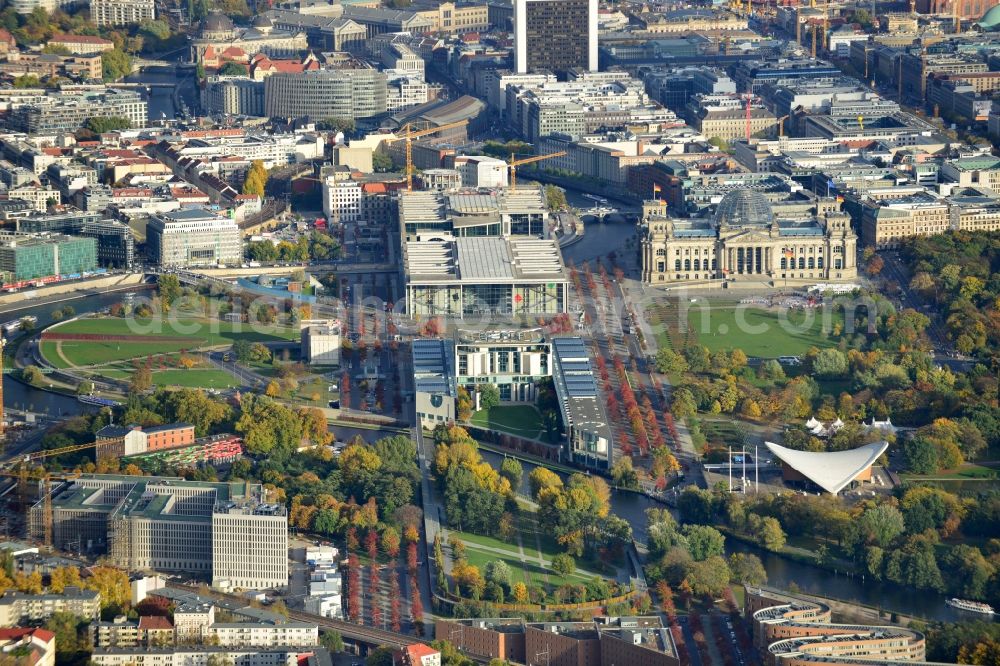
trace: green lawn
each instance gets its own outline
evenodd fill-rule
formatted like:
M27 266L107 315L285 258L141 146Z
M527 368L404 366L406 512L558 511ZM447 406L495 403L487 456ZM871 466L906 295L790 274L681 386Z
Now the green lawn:
M535 407L530 405L509 405L495 407L489 410L482 410L473 414L471 420L472 424L485 429L502 431L529 438L538 438L542 429L541 415Z
M836 313L829 315L829 321L824 321L822 310L807 311L797 310L767 310L756 308L738 308L732 305L715 305L703 311L694 309L689 312L688 322L698 342L713 351L739 349L749 356L771 358L786 355L801 355L813 346L821 348L833 346L836 342L827 335L833 327L842 322L842 316Z
M504 560L514 573L514 582L524 581L527 585L537 584L550 591L566 583L583 584L601 575L586 568L586 562L578 561L576 570L567 576L560 576L548 568L552 558L563 550L550 535L538 531L534 513L522 512L518 525L521 548L516 537L509 543L498 538L463 532L452 531L466 546L466 556L469 562L483 570L487 563L498 560ZM520 558L522 549L525 559Z
M298 329L281 326L256 331L246 324L236 324L212 319L195 317L182 318L177 321L137 320L131 321L124 319L106 317L76 320L51 329L61 333L96 334L134 336L141 340L142 335L184 337L185 341L157 342L153 344L141 342L122 342L62 341L62 356L56 352L56 341L45 341L42 345L42 355L57 368L65 368L74 365L92 365L124 360L154 354L171 353L186 349L227 345L238 339L250 341L267 341L296 340L299 334Z
M219 389L233 387L237 381L228 373L221 370L210 369L177 369L161 370L153 372L153 382L159 386L176 386L196 388L215 388Z
M63 368L77 366L97 365L146 356L177 352L183 349L189 349L197 345L196 341L182 343L158 342L154 344L123 342L70 341L52 342L46 341L42 347L42 352L46 359L57 367ZM57 345L61 345L62 355L55 352Z

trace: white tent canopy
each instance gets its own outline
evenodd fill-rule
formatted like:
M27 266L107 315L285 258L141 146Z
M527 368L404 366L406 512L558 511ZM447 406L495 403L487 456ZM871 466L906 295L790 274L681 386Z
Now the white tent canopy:
M831 494L837 494L861 473L873 464L884 453L888 446L888 442L884 441L866 445L852 450L828 452L812 452L795 450L769 442L764 442L768 449L784 463Z

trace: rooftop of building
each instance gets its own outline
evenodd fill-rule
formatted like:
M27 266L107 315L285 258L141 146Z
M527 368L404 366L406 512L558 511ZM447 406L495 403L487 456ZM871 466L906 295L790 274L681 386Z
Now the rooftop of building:
M39 600L62 600L70 598L87 601L97 601L101 595L95 590L86 589L74 586L67 586L62 593L53 593L31 594L23 593L19 591L9 590L5 592L0 597L0 605L12 604L24 599Z
M979 156L971 157L948 161L947 164L959 171L971 171L1000 170L1000 158L989 155L981 155Z
M405 243L405 265L408 282L420 284L458 282L465 284L489 284L519 282L544 282L561 281L565 279L563 262L557 243L553 240L528 238L474 237L462 237L448 240L409 241Z
M871 467L888 448L888 442L883 441L869 444L851 450L818 452L793 450L770 442L765 442L766 447L786 465L790 467L826 491L835 495L848 485L861 473Z
M419 339L413 341L411 352L412 356L415 390L419 392L455 397L457 391L454 379L454 348L450 341L439 339Z
M252 511L271 505L261 501L262 487L244 482L225 483L189 481L175 477L138 477L123 475L97 475L92 474L79 477L56 489L52 498L52 506L57 509L106 513L116 513L124 516L187 522L203 522L211 520L213 510L221 511L225 503L238 503L242 506L250 506ZM196 514L173 514L172 488L201 490L213 494L212 509ZM124 491L125 495L120 501L114 502L107 498L104 488L111 484L118 484L119 492Z
M550 622L528 623L525 626L530 629L558 635L571 637L577 640L599 640L599 634L593 622L566 622Z
M564 415L572 426L583 427L599 434L611 443L611 429L598 393L594 372L584 340L578 337L552 338L554 365L553 379L556 385Z

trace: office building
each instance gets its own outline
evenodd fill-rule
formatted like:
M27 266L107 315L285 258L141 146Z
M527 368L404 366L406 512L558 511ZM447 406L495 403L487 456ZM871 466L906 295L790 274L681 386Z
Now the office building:
M942 233L951 228L951 219L948 202L921 188L897 188L881 190L866 190L860 198L862 239L864 244L880 250L898 247L900 239L921 235L934 235Z
M323 365L340 366L341 335L341 322L337 320L321 321L310 321L301 322L301 360L310 365Z
M514 0L514 20L515 62L517 72L524 73L542 70L557 72L566 72L573 69L596 71L598 67L598 0Z
M457 387L455 379L454 366L455 362L453 345L448 341L439 339L415 339L412 343L411 348L414 385L414 396L416 415L422 427L432 429L441 424L447 424L456 420L456 405Z
M146 21L150 21L156 19L155 0L91 0L90 7L92 19L99 27L137 24Z
M7 232L0 232L0 270L8 275L12 282L32 281L41 278L58 278L77 277L86 272L92 272L97 268L96 249L96 241L92 238L85 238L54 234L27 234Z
M7 627L29 623L42 623L57 612L69 613L88 619L95 619L99 617L100 609L100 592L74 587L67 587L62 594L48 593L31 595L16 591L6 591L0 599L0 626Z
M659 201L644 206L644 233L641 243L642 280L652 284L666 283L752 280L783 284L790 280L850 281L856 278L856 239L847 214L831 211L814 220L803 221L781 220L777 218L768 199L758 191L738 190L726 194L718 204L714 219L695 218L675 219L667 217Z
M264 83L243 78L233 77L212 76L207 78L201 94L203 108L206 113L239 116L264 116Z
M446 235L452 237L526 237L549 238L548 208L540 188L524 188L515 190L505 189L486 193L463 191L451 193L433 192L401 192L399 198L399 221L401 235L407 241Z
M51 502L53 543L57 549L107 555L110 565L130 570L154 570L183 572L210 577L213 586L228 589L282 588L288 584L287 515L283 504L266 503L262 486L248 483L201 483L175 478L114 475L87 475L59 484L53 489ZM29 530L37 539L42 537L44 502L39 500L29 511Z
M50 215L35 215L22 218L17 221L17 231L33 233L54 232L95 239L97 262L99 266L111 268L132 268L135 263L135 238L129 226L116 220L103 219L99 212L71 211L69 212Z
M393 114L406 109L424 104L429 101L430 88L421 76L413 75L407 75L392 71L387 71L387 90L386 105L388 113Z
M511 127L532 143L552 134L559 133L576 138L604 129L626 127L631 125L652 126L675 126L680 124L674 112L663 107L649 96L642 82L622 72L595 73L585 72L569 81L548 82L540 84L508 85L506 89L506 120Z
M912 629L895 626L832 623L831 607L821 601L795 596L772 588L745 586L745 616L752 629L753 643L765 666L810 666L814 664L831 663L854 665L881 663L921 664L926 658L926 643L923 634Z
M587 347L583 339L576 337L565 337L552 339L552 372L555 390L558 397L562 419L566 432L566 445L568 457L575 463L585 467L608 471L612 465L613 440L611 428L597 386Z
M964 187L984 186L1000 192L1000 159L996 158L991 155L981 155L981 156L944 161L941 165L941 176L946 180Z
M183 209L154 215L147 222L147 248L150 261L157 265L165 267L182 267L216 265L236 265L242 263L243 255L241 232L235 221L215 214L205 209Z
M544 341L538 330L492 331L485 332L460 332L459 339L455 342L456 378L458 386L466 388L472 395L479 384L488 383L498 387L501 402L534 403L537 396L536 384L552 374L551 345Z
M411 315L463 317L490 315L513 316L566 313L568 284L559 248L555 240L511 237L460 237L452 240L407 241L403 245L407 313Z
M6 123L9 130L31 134L40 134L57 131L73 131L80 128L91 117L114 117L127 119L133 127L144 127L148 121L148 105L142 94L136 91L107 89L76 94L49 92L43 97L23 105L16 105L10 110Z
M326 118L343 118L366 119L386 113L387 80L385 73L369 68L318 70L292 74L280 73L269 76L265 81L264 96L264 115L268 117L309 118L320 120Z

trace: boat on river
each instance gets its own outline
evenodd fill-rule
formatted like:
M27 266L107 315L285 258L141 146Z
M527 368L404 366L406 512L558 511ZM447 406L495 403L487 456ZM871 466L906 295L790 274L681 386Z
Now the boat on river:
M955 598L951 598L946 601L947 605L966 611L989 615L993 615L995 611L993 607L985 603Z

